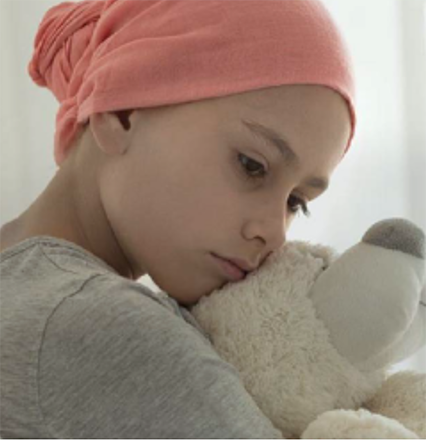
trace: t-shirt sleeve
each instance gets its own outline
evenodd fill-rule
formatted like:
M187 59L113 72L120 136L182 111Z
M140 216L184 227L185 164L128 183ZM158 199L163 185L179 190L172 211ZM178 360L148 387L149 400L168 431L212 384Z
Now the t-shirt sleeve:
M53 437L64 438L282 438L281 434L261 411L243 385L235 368L220 358L213 348L199 331L159 302L130 287L120 291L99 280L96 288L89 283L83 291L63 301L47 323L39 363L39 388L40 406L47 428Z

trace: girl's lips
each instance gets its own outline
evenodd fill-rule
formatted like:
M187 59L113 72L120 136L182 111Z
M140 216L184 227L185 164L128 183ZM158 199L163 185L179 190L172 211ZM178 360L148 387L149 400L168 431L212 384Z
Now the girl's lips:
M217 262L222 271L233 281L239 281L245 278L246 277L246 273L244 272L239 268L230 262L219 257L213 254L212 255Z

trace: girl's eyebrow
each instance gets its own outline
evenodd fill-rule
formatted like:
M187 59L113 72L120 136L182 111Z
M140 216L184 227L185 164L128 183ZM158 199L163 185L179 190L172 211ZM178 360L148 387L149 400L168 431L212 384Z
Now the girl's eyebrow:
M241 119L242 125L247 129L251 135L266 142L266 145L276 147L282 156L285 163L297 167L300 165L300 161L298 157L285 139L273 129L253 120L249 120ZM329 187L329 179L321 177L309 177L304 183L308 186L316 189L320 189L322 193Z

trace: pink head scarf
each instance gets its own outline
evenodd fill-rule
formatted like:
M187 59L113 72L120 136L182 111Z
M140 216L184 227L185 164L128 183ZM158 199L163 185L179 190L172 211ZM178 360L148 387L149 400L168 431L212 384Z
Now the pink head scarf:
M28 66L28 71L34 82L51 90L61 104L56 118L56 129L54 143L54 157L58 166L64 161L74 138L91 114L95 113L176 104L287 84L313 84L326 86L340 93L346 101L350 113L352 130L345 152L349 149L355 131L354 84L350 59L344 40L326 8L317 0L87 0L78 2L63 2L49 9L45 14L36 35L33 56Z

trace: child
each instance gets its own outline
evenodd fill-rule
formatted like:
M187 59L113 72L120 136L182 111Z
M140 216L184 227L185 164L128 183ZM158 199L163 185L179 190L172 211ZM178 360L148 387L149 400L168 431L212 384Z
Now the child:
M354 94L350 62L343 40L325 7L316 0L221 1L109 0L60 3L46 12L37 34L29 72L36 84L49 88L60 102L54 144L58 172L40 196L22 215L1 228L1 436L7 438L277 438L281 436L246 392L236 370L217 355L209 339L189 313L191 305L228 282L238 282L285 242L285 234L299 210L308 213L307 203L325 192L331 175L351 145L355 127ZM163 291L157 294L135 280L147 273ZM238 259L241 269L225 263L224 259Z

